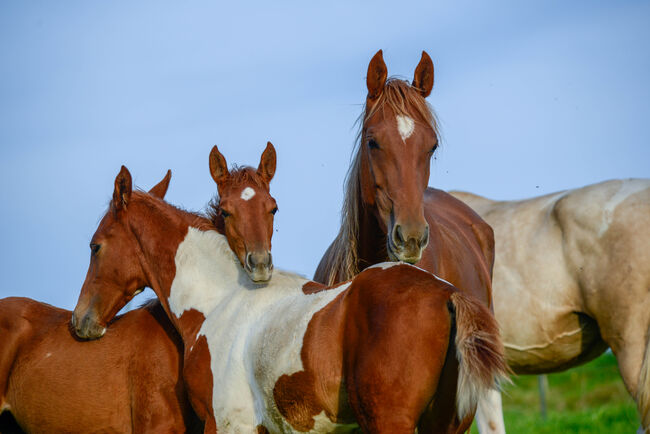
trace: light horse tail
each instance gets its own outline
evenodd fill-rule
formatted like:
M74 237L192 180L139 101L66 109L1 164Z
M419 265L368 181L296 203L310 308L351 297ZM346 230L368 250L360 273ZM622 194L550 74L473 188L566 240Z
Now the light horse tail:
M637 393L636 400L641 420L642 430L639 431L648 434L650 434L650 326L646 333L646 338L645 351L637 388Z
M477 299L472 296L459 292L453 292L450 297L449 309L452 315L455 332L454 344L459 365L456 399L456 403L458 415L461 420L469 413L473 413L476 409L479 400L483 398L501 382L510 382L508 375L510 371L505 360L504 347L500 337L498 324L489 310Z

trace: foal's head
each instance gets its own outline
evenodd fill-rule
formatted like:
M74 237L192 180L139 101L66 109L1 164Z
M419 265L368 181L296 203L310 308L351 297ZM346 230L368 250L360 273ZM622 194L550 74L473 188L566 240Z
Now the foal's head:
M274 216L278 209L275 199L270 195L269 184L274 175L276 166L276 154L273 146L269 141L257 169L242 167L229 171L224 157L215 146L210 155L210 172L218 187L219 199L216 210L223 218L224 231L230 247L237 256L248 275L254 282L267 282L271 277L273 266L271 252L271 244Z
M428 242L429 228L424 216L423 203L423 194L428 184L431 158L438 145L438 137L434 115L425 100L433 88L434 70L431 58L424 51L415 71L412 83L392 78L387 80L387 69L380 49L370 61L367 76L367 87L368 91L361 133L357 168L362 202L373 209L379 223L387 233L387 250L391 259L414 263L419 260Z
M132 179L128 170L123 165L115 180L113 196L107 212L101 221L90 243L90 262L87 274L71 321L76 333L80 338L89 339L99 338L105 333L107 324L127 302L149 285L143 265L142 250L130 227L127 209L135 206L133 198L137 195L145 199L158 200L163 198L168 188L171 175L169 170L163 179L147 193L132 191Z

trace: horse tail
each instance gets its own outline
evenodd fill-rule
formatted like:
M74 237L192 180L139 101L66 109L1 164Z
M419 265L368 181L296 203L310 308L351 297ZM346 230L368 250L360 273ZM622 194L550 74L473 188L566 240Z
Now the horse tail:
M451 293L449 307L454 321L456 354L459 364L459 373L457 387L457 409L458 415L461 420L468 414L475 411L479 399L485 398L491 389L498 387L499 382L509 381L508 376L510 372L505 360L504 349L500 336L498 325L493 315L478 299L460 292Z
M642 426L646 433L650 433L650 327L646 334L646 338L645 351L638 383L636 400L638 409L640 414L641 422Z

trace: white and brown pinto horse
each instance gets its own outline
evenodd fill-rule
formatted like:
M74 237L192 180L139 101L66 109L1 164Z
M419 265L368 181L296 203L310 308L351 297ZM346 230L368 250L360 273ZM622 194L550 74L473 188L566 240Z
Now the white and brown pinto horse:
M340 232L323 256L314 276L315 281L330 284L346 281L368 266L389 260L397 260L412 263L448 281L461 291L473 295L491 309L491 276L494 257L494 242L492 228L466 204L441 190L427 187L429 179L431 158L438 146L439 135L435 115L425 99L431 93L434 82L434 67L431 58L424 51L415 71L412 83L394 78L387 79L387 69L380 49L369 63L367 77L368 94L361 120L357 149L347 176ZM482 426L479 417L479 428L484 432L503 432L503 421L491 421L491 427Z
M201 430L201 425L191 408L182 378L182 341L159 303L155 301L116 318L101 342L81 342L70 328L71 312L26 298L11 297L0 300L0 411L9 413L24 431L36 433L73 432L121 432L178 433ZM169 175L150 191L151 197L164 195L169 181ZM0 423L0 433L10 432L10 427ZM104 254L91 245L92 257ZM121 295L126 302L133 292ZM102 328L93 331L103 334L106 330Z
M496 247L496 260L494 272L494 310L503 334L508 363L516 373L530 374L560 371L589 361L610 347L616 356L622 378L629 392L636 401L644 430L650 433L650 180L644 179L615 180L526 200L514 201L494 201L470 193L456 192L452 193L475 209L495 229Z
M294 274L276 270L265 284L254 283L256 259L246 268L248 254L259 254L259 262L269 264L262 252L269 245L272 231L255 231L254 227L271 227L276 204L267 188L275 166L266 150L258 169L245 168L230 172L215 147L211 156L211 169L221 196L214 226L211 221L176 208L149 194L131 191L129 173L124 168L116 178L115 201L93 239L103 245L106 236L120 237L121 243L106 242L106 250L112 249L112 262L89 268L88 285L84 286L79 300L92 300L74 312L82 316L85 308L110 313L110 303L124 296L124 292L114 293L132 279L153 288L182 336L185 346L185 379L195 410L206 421L205 432L318 432L349 431L360 428L367 432L463 432L471 423L476 401L506 370L495 320L485 306L429 273L407 264L383 264L365 271L350 282L328 288ZM98 281L92 276L110 273L112 282ZM260 246L258 252L246 252L247 246ZM253 239L263 233L266 240Z

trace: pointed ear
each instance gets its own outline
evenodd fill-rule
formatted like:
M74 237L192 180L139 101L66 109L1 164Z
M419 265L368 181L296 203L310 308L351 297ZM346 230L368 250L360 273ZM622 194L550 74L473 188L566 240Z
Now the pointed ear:
M149 190L150 194L163 200L168 189L171 176L171 170L168 170L164 178L157 184Z
M214 146L211 151L209 159L209 164L211 175L214 181L219 185L223 181L229 177L229 173L225 157L221 154L216 146Z
M383 57L383 53L380 49L373 57L369 63L366 81L367 79L368 97L370 99L376 99L381 95L387 78L387 69Z
M257 172L267 183L270 183L275 173L276 167L276 152L274 147L270 141L269 141L263 153L258 167Z
M434 83L434 65L429 55L424 50L422 53L421 59L415 71L412 83L412 87L416 87L425 98L429 96L432 90Z
M115 209L118 210L125 208L130 200L132 191L132 178L130 173L125 166L121 166L121 169L116 178L115 183L112 203Z

